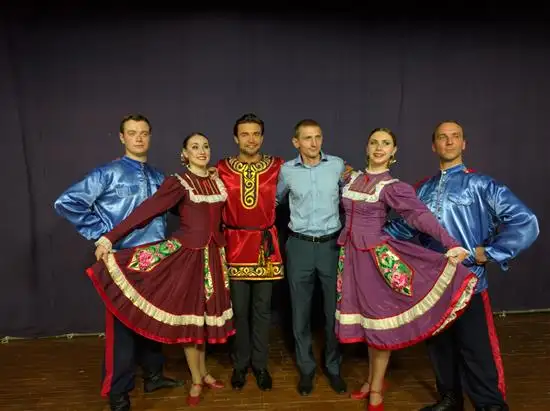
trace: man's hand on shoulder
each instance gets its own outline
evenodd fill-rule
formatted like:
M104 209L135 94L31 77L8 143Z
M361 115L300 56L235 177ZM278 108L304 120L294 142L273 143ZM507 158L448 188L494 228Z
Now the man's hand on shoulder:
M341 175L341 179L344 180L346 180L351 174L354 171L352 166L351 166L347 163L344 160L344 170Z
M219 178L219 175L217 167L210 167L209 169L208 167L208 172L211 179L215 179Z

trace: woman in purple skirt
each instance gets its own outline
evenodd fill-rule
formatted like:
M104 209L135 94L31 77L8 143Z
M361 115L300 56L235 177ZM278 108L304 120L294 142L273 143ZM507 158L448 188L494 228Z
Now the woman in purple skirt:
M336 333L341 343L367 342L369 349L369 378L360 390L352 393L352 397L358 399L368 399L368 411L383 411L382 386L391 351L416 344L440 332L458 317L470 301L477 283L477 277L461 264L468 254L442 227L432 213L417 197L413 187L392 177L387 170L394 160L397 148L395 135L388 129L373 130L368 139L366 172L354 171L348 178L342 192L342 201L346 214L346 223L338 241L341 246L337 280L338 304L336 314ZM446 254L438 253L407 241L395 240L382 230L391 208L406 219L410 225L438 240L447 250Z

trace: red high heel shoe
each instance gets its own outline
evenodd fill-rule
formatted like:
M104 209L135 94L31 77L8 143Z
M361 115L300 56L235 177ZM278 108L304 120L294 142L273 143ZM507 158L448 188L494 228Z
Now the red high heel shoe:
M362 400L366 399L369 395L370 391L370 383L367 383L363 385L363 386L367 384L368 384L369 388L365 391L362 390L362 386L361 389L360 390L352 391L350 394L350 398L357 400Z
M193 406L198 406L201 400L202 388L202 384L192 384L191 388L196 387L200 387L201 389L201 391L199 391L199 394L195 396L192 396L190 392L187 398L187 404L192 407Z
M361 390L352 391L350 395L350 398L357 400L362 400L367 399L370 393L370 382L365 383L369 385L369 389L367 391L363 391L360 389ZM388 382L384 381L382 391L385 391L387 388L387 383Z
M382 393L377 391L372 390L371 389L370 394L374 393L380 395L381 399L381 401L379 404L375 405L368 403L367 404L367 411L384 411L384 406Z
M207 386L208 388L213 389L221 389L225 387L225 385L221 380L213 379L215 378L208 374L204 377L203 378L203 384ZM215 381L211 382L207 382L205 378L209 376Z

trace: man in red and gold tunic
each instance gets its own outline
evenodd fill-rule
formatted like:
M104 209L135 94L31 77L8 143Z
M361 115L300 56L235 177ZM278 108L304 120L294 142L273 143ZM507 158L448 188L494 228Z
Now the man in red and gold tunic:
M283 279L284 273L275 221L275 206L276 186L281 165L284 161L280 158L265 155L260 152L263 140L264 124L260 118L250 113L239 118L234 125L234 139L239 148L239 154L219 161L216 167L219 175L226 187L228 196L223 213L223 220L227 244L226 253L229 274L231 282L231 297L233 306L236 334L232 349L233 373L231 382L234 389L241 390L245 384L249 366L251 366L259 388L263 390L270 390L272 386L272 379L267 369L269 332L271 319L271 301L273 281Z

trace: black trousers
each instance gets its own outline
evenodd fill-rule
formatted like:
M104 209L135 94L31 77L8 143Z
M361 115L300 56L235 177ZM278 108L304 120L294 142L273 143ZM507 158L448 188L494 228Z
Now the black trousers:
M162 373L164 358L162 352L162 344L137 334L123 324L108 311L106 311L105 334L105 353L102 377L102 388L101 392L103 396L124 394L133 390L135 385L135 368L136 364L142 367L144 376Z
M297 366L302 374L311 374L315 372L316 364L312 350L311 315L311 309L316 277L320 280L323 296L323 308L325 320L325 358L324 365L330 374L340 375L341 356L337 339L335 333L336 283L338 256L338 247L335 239L320 243L316 243L290 236L286 244L287 268L287 277L290 289L292 312L293 332L295 341Z
M428 352L434 369L439 393L453 392L461 398L463 390L467 393L476 409L491 405L497 405L507 409L506 400L504 375L498 340L493 320L493 316L487 292L483 291L473 297L470 305L458 320L446 330L427 341Z
M271 323L271 301L273 284L272 280L231 280L230 290L233 308L236 333L232 345L232 358L234 369L246 369L251 365L254 369L258 370L267 368L269 349L269 334Z

